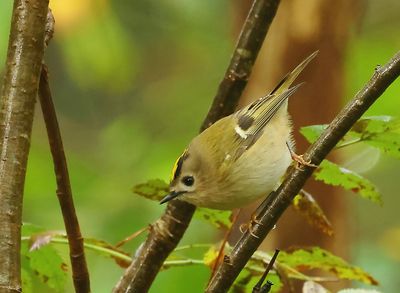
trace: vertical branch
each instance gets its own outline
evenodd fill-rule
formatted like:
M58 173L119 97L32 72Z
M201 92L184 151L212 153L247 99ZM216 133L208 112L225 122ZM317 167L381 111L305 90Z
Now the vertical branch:
M48 74L46 66L43 64L40 78L39 89L39 98L46 127L55 170L57 186L57 194L60 205L67 234L69 246L73 280L76 292L86 293L90 291L90 283L88 270L84 252L83 240L80 229L79 224L74 205L67 164L59 127L53 102L48 80Z
M232 57L223 79L220 84L216 95L209 111L201 127L201 131L208 127L218 120L233 113L237 105L241 95L247 83L253 68L254 64L270 26L274 18L281 0L255 0L242 27L241 32Z
M276 13L280 0L255 0L252 6L244 24L232 57L223 79L219 86L218 90L207 116L202 125L200 131L204 130L219 119L232 113L235 109L249 77L253 66L270 25ZM147 292L166 258L179 242L189 224L195 210L195 206L182 201L172 201L168 205L162 217L153 224L149 236L138 252L134 260L114 289L114 293L125 292Z
M227 292L242 269L286 209L311 175L313 171L313 167L306 167L299 169L292 167L288 173L285 179L278 189L270 194L267 199L266 208L257 215L258 222L253 226L252 232L246 231L233 249L230 255L219 268L213 279L206 290L207 293L216 292ZM370 80L342 110L334 119L327 128L321 135L316 142L311 145L304 155L305 160L318 165L328 154L353 125L390 85L400 74L400 51L386 65L377 68L374 74Z
M26 168L30 144L30 139L34 113L35 100L37 93L41 66L44 50L44 42L45 26L48 7L48 0L15 0L13 9L5 73L1 89L0 132L0 252L0 292L21 292L20 267L20 250L22 206L22 202Z

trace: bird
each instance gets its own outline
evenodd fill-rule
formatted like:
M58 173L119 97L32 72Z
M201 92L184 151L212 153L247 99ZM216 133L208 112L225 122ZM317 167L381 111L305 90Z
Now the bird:
M308 57L282 79L271 92L232 114L217 121L195 137L174 164L168 194L160 201L160 205L173 200L183 200L200 207L222 210L230 210L243 207L261 198L266 196L276 188L285 172L295 159L299 164L313 166L310 162L306 162L302 157L294 153L294 141L292 135L292 123L287 108L289 97L295 93L302 83L291 87L292 83L315 56L318 54L318 50Z

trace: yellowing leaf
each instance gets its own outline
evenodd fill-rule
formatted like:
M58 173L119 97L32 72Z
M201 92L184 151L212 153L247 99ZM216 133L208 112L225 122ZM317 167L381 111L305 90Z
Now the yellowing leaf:
M279 264L284 264L290 267L298 269L306 268L307 269L320 269L332 273L341 279L354 280L360 281L369 284L377 285L378 283L373 277L358 267L351 265L341 258L329 252L318 247L314 247L309 249L301 249L290 252L281 252L278 257Z
M313 175L316 180L320 180L327 184L335 186L340 186L346 189L357 193L364 198L368 199L376 203L382 204L381 195L374 184L369 181L369 180L354 172L345 168L339 166L325 159L320 165Z
M322 232L330 236L333 235L333 229L329 221L321 208L312 196L312 195L302 189L299 194L295 197L292 204L295 210L306 219L308 223Z
M208 251L204 254L203 260L205 265L211 268L213 268L215 262L218 256L219 252L219 251L215 246L211 246Z
M232 225L231 216L232 212L230 211L215 210L211 209L203 208L197 208L195 213L195 217L204 220L208 222L214 226L220 229L230 229L231 225Z
M169 192L169 188L168 184L164 181L159 179L153 179L144 183L136 185L132 188L133 192L148 199L159 201Z

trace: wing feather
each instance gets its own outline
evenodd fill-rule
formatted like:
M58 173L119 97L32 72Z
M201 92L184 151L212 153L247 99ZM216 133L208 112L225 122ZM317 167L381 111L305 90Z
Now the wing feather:
M236 135L236 152L234 156L234 160L237 159L256 142L263 132L265 127L285 102L302 84L290 87L293 82L312 59L317 55L318 51L312 54L308 57L286 76L270 94L259 99L243 109L238 111L233 115L236 117L237 121L235 128Z

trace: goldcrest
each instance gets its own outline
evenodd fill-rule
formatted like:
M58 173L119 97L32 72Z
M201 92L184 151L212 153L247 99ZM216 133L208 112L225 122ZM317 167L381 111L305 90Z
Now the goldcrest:
M276 187L292 160L291 149L295 148L292 136L292 125L287 109L287 100L297 89L300 85L289 87L310 61L316 56L317 51L307 58L282 80L271 93L230 115L219 120L194 138L175 164L170 185L170 193L161 200L161 204L174 199L184 200L197 206L216 209L225 210L243 207L260 198L267 196Z

